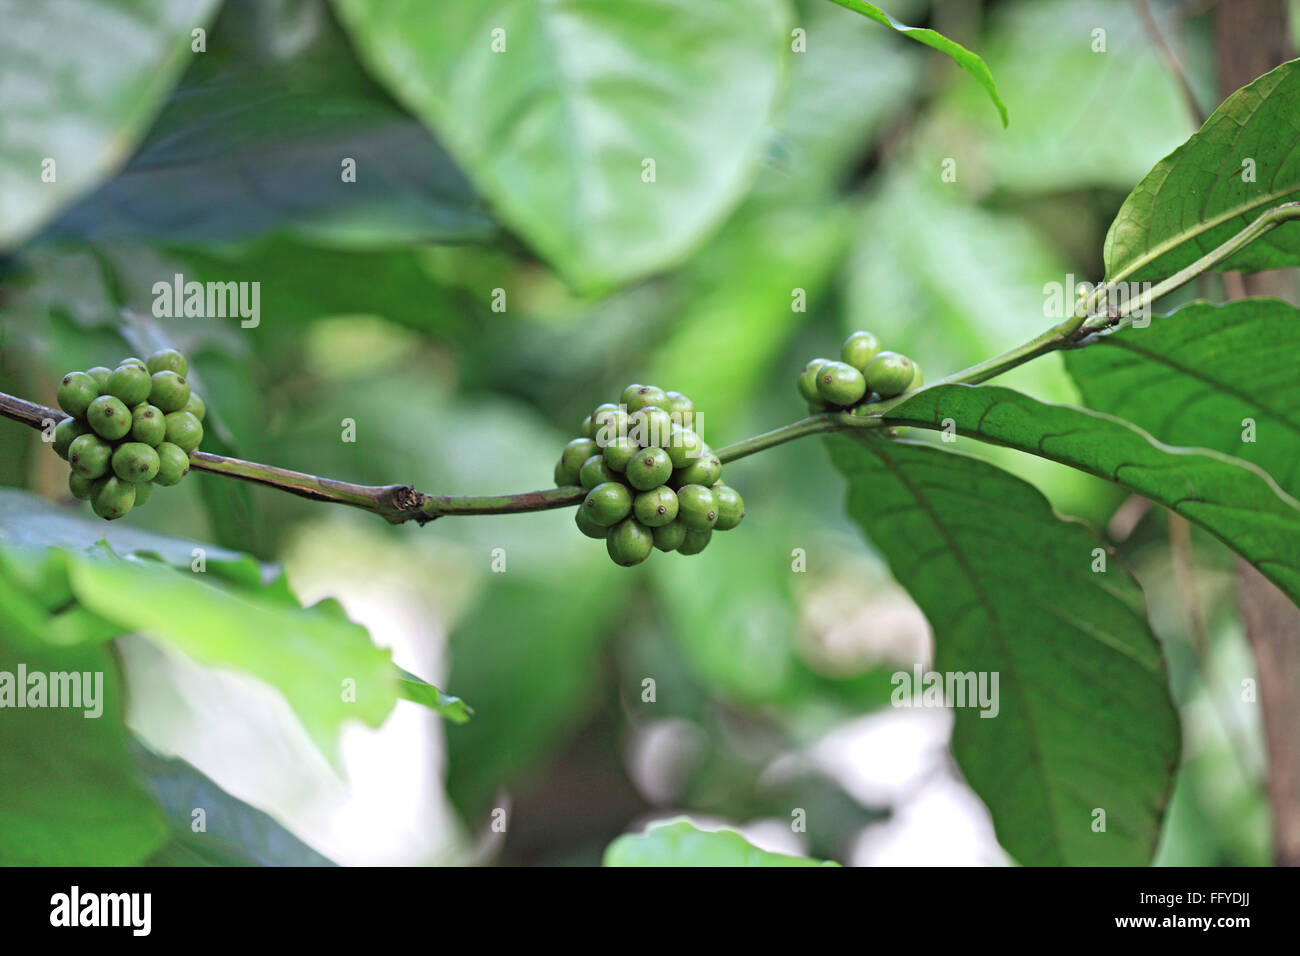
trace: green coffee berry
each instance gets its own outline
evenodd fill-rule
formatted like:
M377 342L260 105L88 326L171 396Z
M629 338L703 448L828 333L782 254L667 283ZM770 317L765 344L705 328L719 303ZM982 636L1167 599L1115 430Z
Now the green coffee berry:
M822 400L829 404L844 407L853 405L861 399L868 389L862 372L843 362L830 361L821 366L816 373L817 386Z
M206 404L202 397L195 392L191 391L190 399L182 410L193 414L200 422L204 421L206 414Z
M628 516L632 507L632 496L627 487L620 483L611 481L600 484L589 491L581 506L593 523L605 527L610 527Z
M581 436L589 439L594 437L594 424L590 415L583 419L580 428L580 432Z
M95 490L95 484L98 479L88 478L73 471L69 473L68 486L70 493L75 497L81 500L90 500Z
M203 429L201 424L196 417L186 411L179 411L165 415L165 440L180 447L183 451L190 452L196 449L202 441Z
M167 413L183 410L191 394L190 386L185 378L170 370L162 370L151 375L151 390L147 398L149 402Z
M626 406L629 413L651 406L662 408L669 403L666 393L658 387L633 384L627 387L622 394L622 404Z
M675 426L670 434L668 444L664 446L675 469L681 469L686 467L694 461L707 453L707 446L696 432L691 429Z
M159 471L160 458L154 448L142 442L123 442L117 446L112 455L111 463L114 474L122 480L136 483L152 481Z
M685 526L679 521L674 521L668 524L653 528L654 547L664 552L671 552L677 549L683 542L688 532Z
M886 350L877 354L868 365L864 375L868 388L887 399L902 394L909 386L915 373L914 365L910 359L897 352Z
M138 508L145 504L151 496L155 484L151 482L149 483L136 483L135 488L135 498L133 507Z
M914 373L911 381L906 391L912 391L920 388L924 383L924 378L921 367L913 360Z
M54 433L53 450L64 460L68 460L69 448L73 440L80 436L91 432L90 428L85 422L70 417L62 420L55 428Z
M863 372L866 366L881 350L881 345L875 336L869 332L863 331L858 331L851 334L842 345L841 356L843 362Z
M584 463L592 456L601 452L595 441L589 438L576 438L569 442L562 452L561 461L565 468L566 474L571 473L576 480Z
M714 530L725 531L733 529L740 523L744 516L743 498L730 486L717 484L712 487L717 504L717 520L714 526Z
M814 358L806 364L796 381L797 388L801 396L811 405L819 408L824 407L825 403L821 396L818 386L817 374L823 366L832 360L824 358Z
M634 496L633 512L638 521L650 528L656 528L672 522L676 519L679 507L676 494L666 486L660 486Z
M128 433L132 425L131 413L123 402L110 395L103 395L92 401L86 412L87 422L97 434L108 441L117 441Z
M626 465L626 479L635 488L642 491L650 490L666 483L672 473L672 465L669 456L661 447L642 448Z
M691 530L687 529L681 544L677 548L678 553L686 556L698 554L705 550L711 539L712 530Z
M173 486L180 482L189 471L189 458L185 451L171 443L164 441L155 449L159 458L159 469L153 480L157 484L163 486Z
M670 441L673 424L670 414L657 406L650 406L632 413L628 417L628 434L640 447L662 447Z
M699 485L686 485L677 491L679 507L678 519L688 530L703 531L713 529L718 515L716 496L710 488Z
M147 368L145 361L137 357L129 357L122 360L118 363L118 367L129 364L137 365L142 368Z
M182 353L172 347L155 351L145 363L147 370L151 375L160 371L169 370L181 377L185 377L188 373L188 361Z
M93 495L92 502L92 510L99 516L107 520L114 520L123 516L131 510L135 502L135 485L114 477L108 477Z
M90 405L100 394L99 386L95 379L86 372L74 371L64 376L57 390L57 403L69 415L75 418L84 418Z
M611 403L606 403L597 407L592 414L594 432L592 436L603 447L618 437L626 435L628 431L628 413L623 409Z
M152 381L147 371L135 365L124 365L112 372L105 388L105 394L113 395L130 408L143 402L149 397L152 387Z
M694 429L695 406L692 400L679 391L669 390L666 392L667 404L663 407L671 415L674 423L685 429Z
M165 439L166 423L163 412L155 406L143 403L136 406L132 412L132 424L130 436L133 440L155 447Z
M607 464L612 471L619 473L625 472L630 461L641 449L630 437L622 436L614 439L604 446L603 455Z
M561 487L578 484L578 475L571 473L568 469L565 462L562 457L556 464L553 474L555 483L557 487Z
M606 539L608 553L615 563L626 568L640 563L648 557L653 547L653 532L632 518L626 518L612 527Z
M87 374L93 378L99 387L102 395L106 388L108 380L113 370L107 368L102 366L96 366L87 370Z
M75 438L69 445L68 460L74 471L86 478L98 478L108 471L112 450L112 446L94 433L88 433Z
M675 472L672 477L672 486L679 488L693 484L708 487L712 486L720 479L722 468L720 460L714 455L710 455L694 459L686 467Z
M596 539L604 539L609 532L608 528L594 523L583 508L579 507L575 512L575 522L578 528L585 536Z
M604 482L618 480L618 476L609 468L602 454L592 455L583 465L579 474L579 482L583 488L589 490Z

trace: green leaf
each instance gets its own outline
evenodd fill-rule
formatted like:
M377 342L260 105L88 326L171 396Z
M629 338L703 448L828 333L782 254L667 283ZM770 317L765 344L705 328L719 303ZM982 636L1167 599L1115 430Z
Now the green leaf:
M1300 127L1293 121L1300 90L1300 61L1287 62L1229 96L1186 143L1158 163L1125 200L1108 232L1104 247L1107 280L1155 281L1169 276L1237 233L1267 209L1300 196ZM1248 272L1300 265L1300 226L1285 223L1262 240L1250 244L1215 268Z
M305 844L266 813L230 795L213 781L184 760L157 755L137 741L132 740L134 758L147 786L163 808L172 830L171 840L147 861L150 865L289 866L333 866L332 862ZM195 829L197 809L203 810L203 829Z
M1170 315L1155 317L1147 329L1129 327L1102 337L1086 347L1063 353L1086 406L1132 421L1162 440L1173 445L1208 448L1252 462L1266 470L1292 496L1300 497L1300 379L1295 375L1296 355L1300 353L1300 310L1277 299L1251 298L1221 305L1199 302L1188 304ZM1255 422L1253 441L1243 441L1247 418Z
M113 655L102 646L33 653L0 642L0 672L16 676L20 663L28 673L89 673L91 687L102 678L99 716L90 717L84 707L5 707L0 714L0 862L10 866L123 866L141 863L165 843L169 830L160 810L140 783L128 750L128 737L123 724L124 690Z
M218 0L79 0L33 4L15 0L0 0L0 58L5 70L5 106L0 118L0 250L13 247L43 224L58 209L92 187L124 160L190 56L191 30L205 26ZM54 179L43 179L45 161L54 160ZM51 55L51 44L57 44L57 55Z
M779 89L788 40L787 8L777 0L719 0L706 4L677 0L630 0L617 4L499 0L422 5L336 0L334 5L364 60L398 97L438 134L500 216L574 284L585 289L603 288L664 268L684 256L736 204L751 180ZM655 181L643 181L644 160L655 162Z
M900 23L876 5L858 0L831 0L837 4L871 19L948 56L975 79L985 90L997 109L1004 128L1008 122L1006 106L1000 96L991 73L983 60L977 55L959 44L928 28L915 28Z
M227 0L209 34L206 53L195 57L126 169L69 211L54 225L55 234L97 239L125 236L184 241L242 240L276 228L331 241L370 242L482 240L496 229L466 180L434 139L365 74L323 0ZM357 162L356 180L347 182L341 174L344 157Z
M457 724L464 724L469 720L474 711L460 698L446 694L433 685L398 667L398 693L400 697L424 706Z
M924 390L889 412L889 420L935 427L950 419L958 432L1056 461L1120 484L1170 509L1210 532L1256 567L1300 605L1300 504L1280 489L1267 474L1250 464L1213 451L1166 446L1129 423L1089 410L1042 403L1019 393L998 387L949 385Z
M50 547L71 551L84 551L104 539L115 553L143 552L157 555L170 564L189 568L195 547L204 547L208 563L227 561L236 563L245 557L237 551L159 534L118 522L107 522L91 515L89 511L60 508L31 493L11 488L0 488L0 548L38 552Z
M1090 571L1100 539L1081 523L1059 520L1036 488L978 459L910 441L828 439L832 459L849 482L847 511L887 559L892 571L929 619L935 633L935 672L999 676L997 716L971 706L956 707L952 751L968 782L989 808L1001 844L1024 865L1146 864L1154 854L1178 752L1178 719L1169 694L1161 651L1147 623L1143 595L1128 571L1113 561L1104 574ZM1093 832L1096 809L1106 811L1106 831Z
M611 842L604 854L603 865L614 867L808 867L839 866L838 863L763 851L748 842L739 832L728 829L705 832L685 818L651 825L641 834L626 834Z
M70 580L77 599L99 615L175 648L200 664L232 667L255 676L282 692L326 757L333 757L339 730L348 719L359 719L371 726L379 726L397 701L397 679L392 670L390 653L372 644L364 628L333 616L287 606L278 597L211 583L211 576L176 569L149 559L117 556L104 547L88 555L70 555Z

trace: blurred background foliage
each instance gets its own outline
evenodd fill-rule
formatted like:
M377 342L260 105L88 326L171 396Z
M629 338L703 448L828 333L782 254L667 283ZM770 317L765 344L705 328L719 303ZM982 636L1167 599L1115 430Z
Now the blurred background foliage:
M936 28L984 55L1011 114L1005 132L981 88L945 58L823 0L761 4L761 19L717 60L691 24L654 23L668 52L710 61L695 81L751 88L724 128L665 138L690 163L716 150L711 192L674 187L670 162L637 201L692 213L664 235L640 237L614 214L575 246L560 221L534 243L528 201L547 211L575 177L609 178L579 150L562 165L533 164L522 181L511 180L511 147L452 129L450 151L424 122L462 104L402 85L403 106L366 65L394 42L391 28L371 31L360 55L322 0L231 1L178 19L212 16L205 53L179 56L154 36L156 116L139 121L142 77L117 92L138 106L108 117L134 146L49 209L5 209L6 235L27 218L45 225L3 259L2 390L51 405L58 376L169 342L186 351L214 418L205 449L363 483L409 482L428 492L491 494L548 486L556 453L591 407L639 380L691 394L716 446L799 417L793 377L809 356L834 352L847 332L865 327L939 377L1025 339L1044 328L1044 283L1099 278L1104 230L1135 181L1195 128L1182 97L1125 0L998 0L892 4L895 17ZM946 757L946 718L887 709L890 673L930 659L926 622L842 514L843 486L817 443L800 441L726 468L749 505L742 531L716 539L703 560L655 559L633 572L612 567L600 545L575 534L569 511L390 528L372 517L201 474L115 527L208 542L281 564L301 601L332 597L405 667L470 702L474 719L454 726L402 701L381 729L350 728L334 768L267 687L130 637L113 646L130 692L122 707L141 781L122 785L183 822L157 860L193 863L183 818L200 791L245 805L247 824L224 838L256 861L597 863L610 840L659 814L735 823L764 848L860 863L1003 863L986 814ZM1184 757L1158 863L1263 864L1270 857L1258 720L1235 691L1253 667L1233 604L1232 563L1217 543L1192 535L1207 645L1191 640L1162 513L1137 513L1116 488L1040 460L982 447L978 452L1034 482L1060 511L1109 528L1146 589L1185 719ZM261 324L152 318L153 283L179 273L188 279L261 283ZM61 466L28 428L0 421L0 481L72 510ZM1204 4L1152 4L1204 102L1215 103L1211 30ZM1009 374L1005 383L1054 402L1078 400L1057 355ZM505 93L465 81L454 87L471 105ZM55 89L43 108L84 112L84 100ZM766 74L746 76L760 39L773 45ZM105 63L120 52L103 43L73 54ZM18 130L9 99L25 95L6 81L4 130ZM357 182L340 182L339 157L356 158ZM357 422L357 442L340 441L342 420ZM640 238L643 268L619 245ZM505 549L506 573L491 573L493 549ZM682 122L725 115L715 102ZM796 548L806 555L807 574L790 573ZM957 158L955 183L939 176L946 158ZM805 33L805 51L789 51L793 27ZM1106 29L1106 53L1091 48L1095 28ZM506 176L510 195L479 192ZM128 36L153 5L139 2ZM84 787L74 764L64 786Z

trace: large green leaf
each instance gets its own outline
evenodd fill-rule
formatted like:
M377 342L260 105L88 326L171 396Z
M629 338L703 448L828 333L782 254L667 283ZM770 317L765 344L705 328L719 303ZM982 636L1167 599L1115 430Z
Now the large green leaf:
M839 5L871 19L948 56L975 79L985 90L997 109L1003 125L1007 125L1007 111L988 67L980 57L966 48L931 29L910 27L899 22L876 5L858 0L831 0Z
M651 825L642 834L626 834L613 841L604 852L603 865L618 867L808 867L839 866L834 862L779 854L761 850L750 843L738 831L727 829L712 831L701 830L685 818Z
M105 647L49 650L39 654L0 642L0 672L16 675L20 663L31 673L89 673L92 688L102 678L99 716L90 717L82 707L6 707L0 711L0 865L121 866L141 863L166 842L169 830L160 810L140 783L128 749L128 737L122 722L124 690L115 660Z
M1046 404L1016 392L996 387L950 385L924 390L889 412L890 420L936 427L951 419L958 435L968 435L1054 460L1120 484L1168 508L1206 529L1247 559L1294 600L1300 604L1300 505L1257 467L1213 451L1165 446L1127 422L1085 409Z
M1277 299L1254 298L1218 305L1196 301L1167 316L1155 317L1148 328L1127 328L1100 338L1085 348L1065 352L1066 364L1087 406L1132 421L1162 440L1174 445L1208 448L1250 461L1264 468L1291 495L1300 497L1300 378L1296 374L1296 358L1300 353L1300 310ZM1247 418L1255 422L1253 441L1245 441Z
M630 0L617 4L572 0L456 0L438 5L335 0L335 6L365 61L408 107L436 131L502 218L577 286L603 287L660 269L684 256L740 198L753 173L769 115L777 99L788 36L787 9L779 0L718 0L705 4L679 0ZM655 163L655 182L643 182L644 160Z
M1124 202L1108 232L1105 247L1106 278L1110 280L1155 281L1168 276L1237 233L1268 208L1300 196L1300 127L1294 119L1300 94L1300 61L1289 61L1232 94L1218 107L1198 132L1151 170ZM1221 270L1254 271L1300 265L1300 225L1284 224L1215 267Z
M319 748L332 758L340 725L353 717L377 727L398 700L399 678L388 651L374 646L364 628L348 620L337 606L324 602L311 608L301 608L282 577L270 579L253 559L212 546L172 539L62 512L27 494L0 489L0 547L17 558L0 561L0 584L13 577L9 567L44 566L48 548L63 552L39 590L58 591L53 602L72 602L90 613L79 636L53 614L43 626L27 606L29 620L38 620L34 636L48 644L100 642L123 632L138 632L180 651L198 663L233 668L258 678L282 692ZM194 570L195 548L204 550L205 571ZM108 543L94 544L106 536L121 552Z
M466 180L429 133L365 75L323 0L227 0L209 35L206 53L195 58L125 170L69 211L54 226L56 234L90 238L128 236L182 240L240 239L278 228L331 240L393 243L402 237L414 240L483 239L496 229ZM347 182L341 173L344 158L356 161L356 179Z
M191 30L204 27L218 0L80 0L40 3L0 0L0 63L4 64L4 108L0 115L0 250L15 246L60 208L92 187L125 158L190 56ZM43 181L43 162L54 159L54 181Z
M102 616L180 650L199 664L233 667L258 677L283 693L322 752L333 757L338 733L344 722L355 718L377 727L391 711L397 699L397 682L389 652L372 645L364 628L338 620L333 616L287 607L277 600L207 582L204 575L181 571L152 560L114 555L105 548L70 561L72 590L80 602Z
M828 440L833 461L849 481L848 512L888 560L892 571L925 613L935 632L934 670L943 673L999 674L999 712L990 719L971 706L957 707L951 748L969 783L989 807L999 839L1014 857L1026 865L1145 864L1153 855L1178 753L1178 721L1168 690L1160 648L1147 624L1143 595L1128 571L1112 560L1104 574L1090 571L1100 540L1081 523L1061 521L1035 488L979 459L912 442L835 437ZM1105 832L1093 832L1096 810L1105 811Z

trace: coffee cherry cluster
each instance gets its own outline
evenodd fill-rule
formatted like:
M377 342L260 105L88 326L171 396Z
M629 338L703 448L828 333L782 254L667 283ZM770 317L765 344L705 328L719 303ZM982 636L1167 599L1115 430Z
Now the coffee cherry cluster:
M114 371L102 366L66 374L57 390L58 405L69 415L54 428L54 451L70 463L69 490L76 498L90 501L95 513L106 520L118 519L149 499L153 485L174 486L189 472L189 455L202 441L205 404L187 383L188 360L174 348L156 351L147 361L132 357L123 360Z
M797 380L798 391L812 409L847 408L892 398L920 387L923 383L922 371L918 364L906 356L896 352L882 349L876 337L868 331L858 331L851 334L843 343L840 361L816 357L806 365Z
M581 436L567 443L553 475L558 486L580 485L588 491L574 518L581 533L604 541L613 562L628 568L645 560L653 548L685 555L700 554L708 544L713 532L734 529L744 517L743 499L735 490L721 483L721 462L696 431L697 416L694 404L684 394L635 383L623 391L620 404L606 403L597 407L582 423Z

